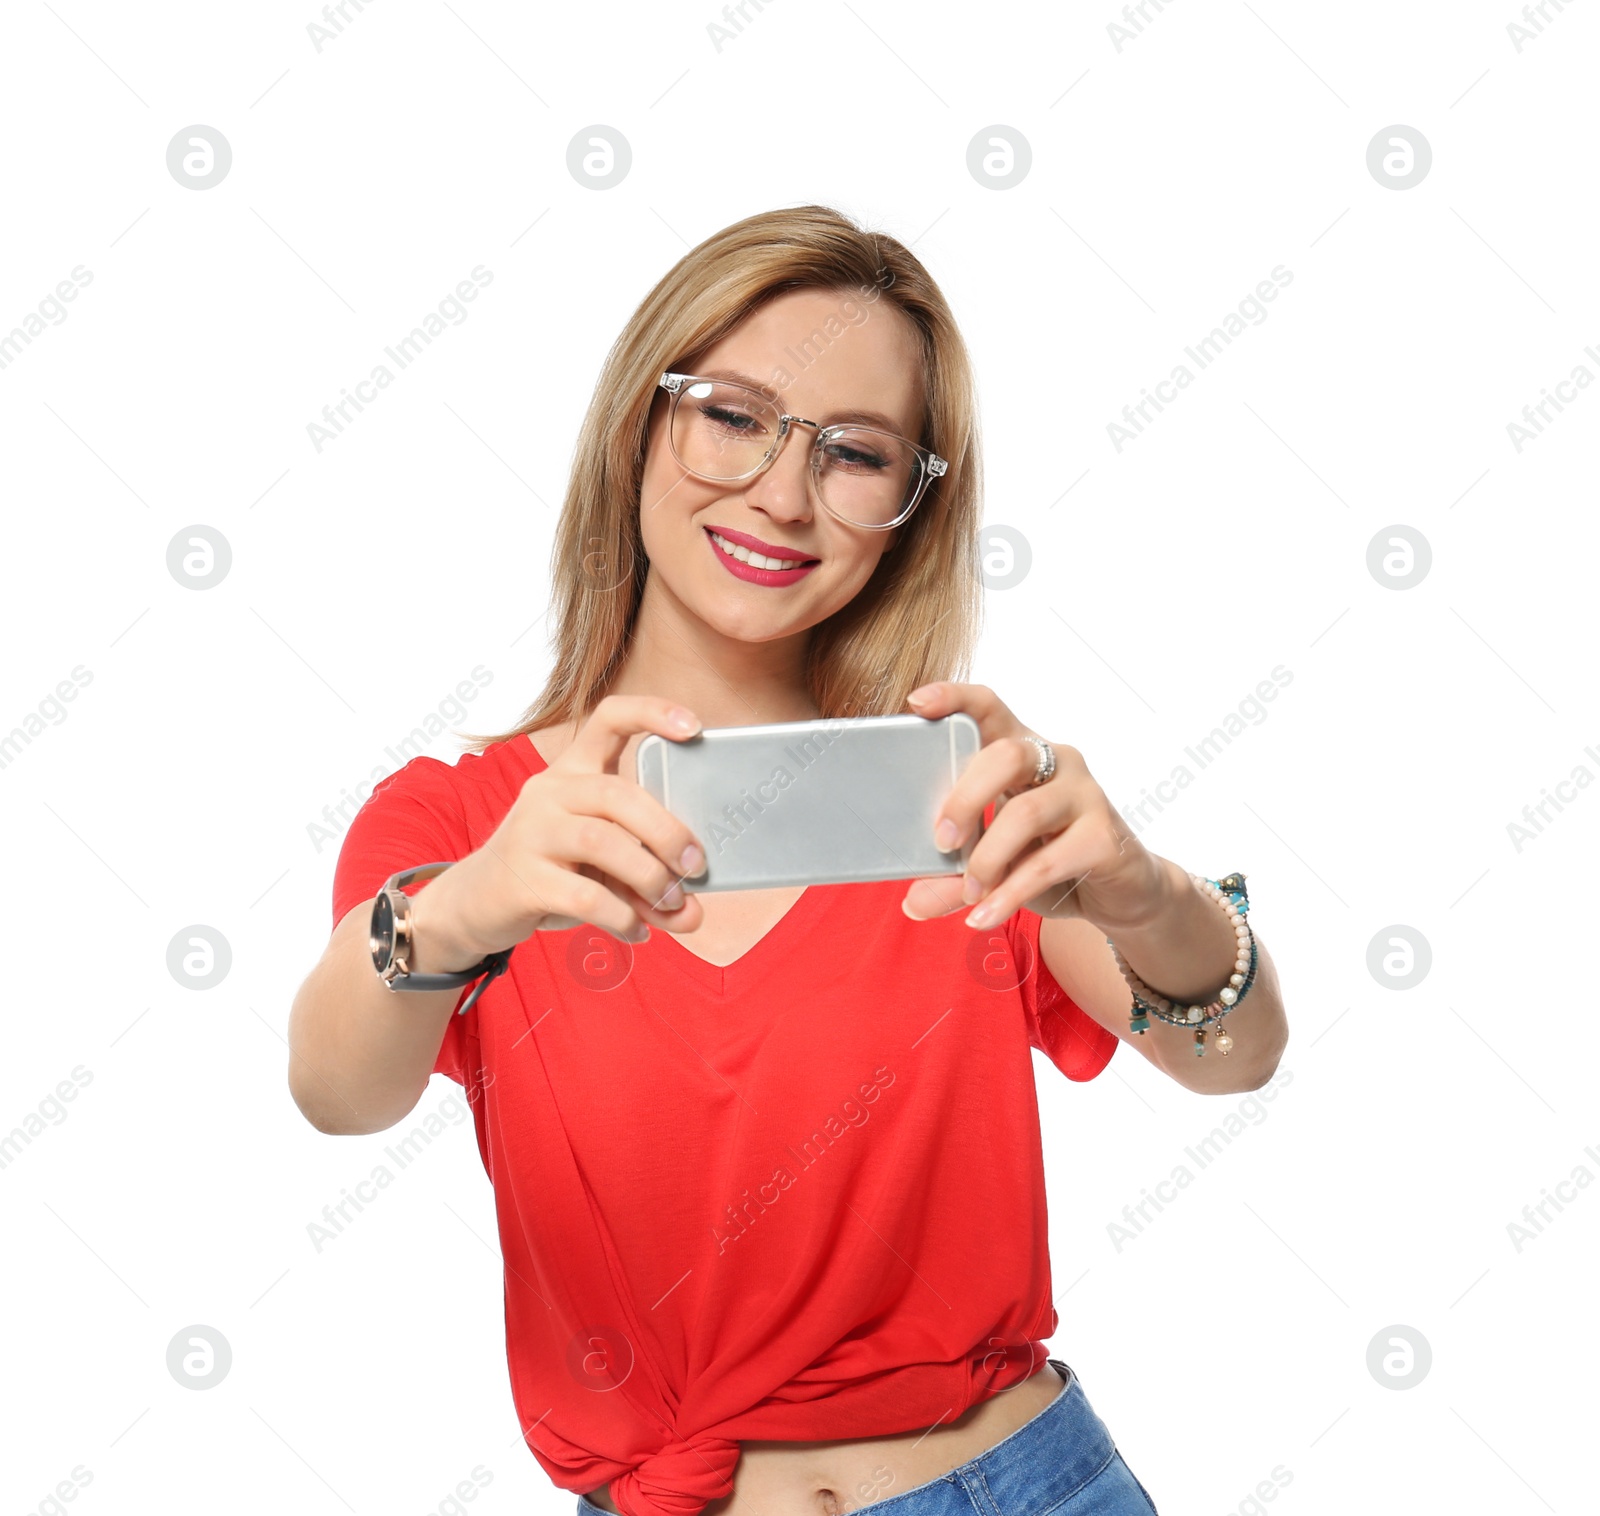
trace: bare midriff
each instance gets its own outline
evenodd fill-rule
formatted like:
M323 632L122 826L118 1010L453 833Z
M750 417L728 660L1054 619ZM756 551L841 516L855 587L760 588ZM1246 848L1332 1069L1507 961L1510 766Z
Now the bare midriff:
M1066 1382L1048 1362L1028 1379L969 1408L957 1418L932 1428L861 1439L820 1442L743 1441L730 1494L707 1503L702 1516L725 1516L736 1504L761 1516L837 1516L932 1481L979 1456L1032 1419L1063 1391ZM593 1504L621 1516L605 1485L584 1497Z

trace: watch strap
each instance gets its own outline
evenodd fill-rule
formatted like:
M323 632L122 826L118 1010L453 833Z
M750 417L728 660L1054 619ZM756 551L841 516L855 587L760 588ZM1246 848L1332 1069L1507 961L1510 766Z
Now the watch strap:
M453 865L449 862L435 862L399 871L385 882L375 903L371 942L375 968L390 991L427 992L461 988L483 975L482 981L458 1008L457 1015L465 1012L494 978L507 971L513 947L493 952L468 969L442 973L421 974L410 971L410 897L404 893L406 885L431 879ZM386 904L390 915L387 962L380 960L380 916Z

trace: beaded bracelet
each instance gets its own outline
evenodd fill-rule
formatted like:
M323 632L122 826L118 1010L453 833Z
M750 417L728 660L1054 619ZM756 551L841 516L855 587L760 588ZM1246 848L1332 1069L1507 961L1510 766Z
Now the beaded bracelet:
M1245 917L1249 907L1244 875L1236 872L1214 881L1190 873L1189 877L1198 889L1218 903L1231 920L1239 948L1232 976L1211 1002L1185 1005L1173 1002L1150 989L1132 970L1110 938L1106 939L1117 965L1134 994L1129 1029L1142 1035L1147 1029L1149 1015L1173 1025L1195 1027L1195 1054L1204 1055L1206 1029L1217 1025L1214 1044L1224 1057L1234 1045L1231 1035L1219 1025L1223 1017L1241 1001L1254 982L1258 960L1255 941Z

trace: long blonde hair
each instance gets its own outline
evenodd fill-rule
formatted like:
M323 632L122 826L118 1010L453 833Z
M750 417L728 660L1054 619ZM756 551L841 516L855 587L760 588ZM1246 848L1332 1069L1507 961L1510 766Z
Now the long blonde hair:
M796 288L851 291L866 301L886 300L909 317L918 334L924 367L925 421L920 443L950 461L949 473L933 482L862 590L845 606L811 629L804 668L809 694L825 718L901 713L907 692L934 679L964 679L978 634L981 609L978 546L981 484L976 397L968 352L943 295L921 262L898 239L863 230L831 207L809 205L754 214L714 234L682 257L641 302L608 354L581 428L551 558L554 666L542 693L511 731L491 737L466 734L472 751L558 723L585 720L621 671L633 633L648 571L639 511L650 409L662 374L716 343L766 300Z

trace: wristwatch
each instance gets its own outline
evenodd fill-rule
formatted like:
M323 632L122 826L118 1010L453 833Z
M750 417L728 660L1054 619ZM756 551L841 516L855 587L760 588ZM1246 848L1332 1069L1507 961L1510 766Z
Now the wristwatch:
M404 886L433 878L453 865L449 862L438 862L397 872L388 879L374 900L368 943L377 974L391 991L429 992L463 987L482 974L485 978L458 1009L462 1015L496 976L506 972L513 948L507 948L489 955L468 970L447 973L417 974L410 967L413 950L411 900L404 892Z

